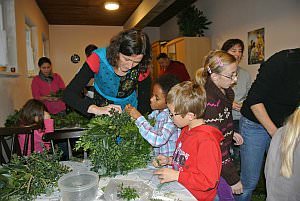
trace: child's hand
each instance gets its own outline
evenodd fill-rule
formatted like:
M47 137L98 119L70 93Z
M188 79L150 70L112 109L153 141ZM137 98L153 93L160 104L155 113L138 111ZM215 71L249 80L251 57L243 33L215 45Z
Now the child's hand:
M155 167L159 167L164 166L169 164L169 157L161 155L158 155L152 162L153 166Z
M240 180L239 182L232 186L231 187L232 189L232 193L235 194L239 194L243 193L243 186Z
M137 119L141 116L142 116L140 112L134 107L129 104L127 106L126 104L125 110L132 118Z
M238 133L234 132L233 139L235 141L234 145L242 145L243 143L243 137Z
M50 119L51 117L49 113L45 111L44 112L44 119Z
M178 181L179 173L180 172L169 168L162 168L157 170L153 173L156 175L158 175L158 179L160 179L160 183L172 182L173 181Z

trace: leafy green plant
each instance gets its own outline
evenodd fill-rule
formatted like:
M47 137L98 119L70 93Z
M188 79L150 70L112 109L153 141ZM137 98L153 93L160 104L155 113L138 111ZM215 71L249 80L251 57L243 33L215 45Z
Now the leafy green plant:
M0 169L0 194L1 200L20 200L24 201L31 200L35 199L38 195L43 194L50 194L57 185L58 178L69 171L69 168L60 164L59 161L59 155L53 155L45 151L41 153L33 153L28 157L21 157L14 155L10 163L4 165Z
M139 196L136 189L135 189L129 186L125 187L124 186L123 182L119 187L119 189L117 193L117 197L123 199L127 201L133 200L139 198Z
M183 9L177 16L177 23L179 27L180 33L184 36L191 36L189 37L198 36L204 36L204 30L208 30L208 24L209 26L212 22L208 20L206 16L205 17L202 11L201 11L193 5L194 6L189 6Z
M19 110L15 110L14 113L9 115L6 120L4 125L6 126L4 127L15 127L19 125L19 118L20 112Z
M63 89L60 89L56 92L52 92L50 93L50 97L54 97L62 99L64 91Z
M88 125L88 129L84 135L80 137L79 141L77 141L76 148L77 150L81 148L88 152L88 157L90 158L93 165L93 170L104 176L113 176L126 173L131 170L138 168L145 167L150 159L151 147L149 143L142 138L134 122L127 113L121 113L121 114L114 112L112 116L104 115L92 119Z
M68 127L68 128L73 127L77 127L86 128L89 121L89 119L74 111L73 111L71 112L70 112L65 115L57 114L59 115L51 115L54 120L55 128L59 128Z

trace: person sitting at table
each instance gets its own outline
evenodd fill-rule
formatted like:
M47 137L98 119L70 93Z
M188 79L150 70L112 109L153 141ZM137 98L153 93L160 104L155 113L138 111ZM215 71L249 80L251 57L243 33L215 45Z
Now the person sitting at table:
M154 110L148 117L150 119L154 119L156 125L152 126L141 113L134 107L128 104L125 109L130 116L136 120L135 123L139 129L140 134L154 147L154 156L162 155L167 156L172 156L175 149L176 142L178 138L180 133L180 129L175 126L169 114L166 102L166 97L170 89L179 82L177 78L174 75L169 74L159 77L153 87L152 98L151 96L150 103L151 109Z
M176 144L176 149L172 157L167 157L160 154L152 164L157 167L164 165L172 165L174 169L166 168L162 168L155 171L154 174L157 175L161 183L177 181L190 191L197 200L206 201L212 201L216 197L217 189L220 177L222 165L222 157L220 147L220 143L224 138L220 130L212 126L206 125L203 118L206 106L206 92L203 86L189 81L186 81L174 86L167 95L167 105L170 111L170 115L177 126L183 128Z
M50 143L45 142L42 140L42 136L46 133L48 133L53 132L54 122L51 118L45 106L41 101L34 99L29 99L25 104L20 111L19 121L21 126L27 126L31 125L36 124L41 126L41 129L37 130L34 131L34 151L37 152L42 152L43 148L48 149L50 148ZM24 146L25 140L27 134L19 134L18 137L19 142L22 153L23 153ZM27 155L31 155L31 137L29 136L28 146L28 150Z
M65 90L65 85L62 79L59 74L55 73L53 73L52 66L50 59L46 57L41 57L38 62L38 65L40 69L39 74L33 78L31 86L33 98L42 101L45 105L49 113L52 114L64 113L66 109L66 105L65 104L61 99L61 97L56 97L55 94L61 90Z
M64 99L67 104L78 111L87 116L95 115L110 114L110 110L113 109L120 111L128 104L130 104L137 108L137 95L136 90L138 81L143 81L140 78L140 74L149 71L147 67L151 60L151 47L148 36L140 30L136 29L129 29L121 32L111 39L109 46L106 48L99 48L92 53L87 59L80 70L66 88L64 95ZM80 94L91 78L94 78L94 85L95 91L93 99L88 97L81 97Z
M161 68L159 75L167 74L171 74L176 75L180 82L190 80L190 77L184 64L178 61L174 61L170 59L166 53L160 53L156 58Z

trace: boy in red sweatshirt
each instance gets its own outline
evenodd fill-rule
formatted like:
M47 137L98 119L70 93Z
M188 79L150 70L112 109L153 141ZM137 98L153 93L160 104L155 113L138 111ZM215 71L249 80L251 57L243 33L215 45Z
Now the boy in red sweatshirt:
M220 177L222 162L222 158L220 148L220 142L224 139L222 133L216 128L211 126L205 125L203 118L206 102L206 96L205 89L198 84L187 81L176 85L169 91L167 98L167 104L174 122L178 127L183 128L176 144L176 149L172 157L168 157L161 155L157 157L154 163L156 167L167 165L172 165L174 169L166 168L162 168L155 171L154 174L158 175L161 183L177 181L187 188L197 200L206 201L211 201L215 198Z

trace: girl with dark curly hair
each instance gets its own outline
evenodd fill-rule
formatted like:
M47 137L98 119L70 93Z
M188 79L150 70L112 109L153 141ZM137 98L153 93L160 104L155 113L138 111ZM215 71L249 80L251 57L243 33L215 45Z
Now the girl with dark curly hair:
M137 105L137 95L136 90L139 82L146 78L149 74L149 70L147 67L151 60L151 47L148 36L140 30L134 29L129 29L121 32L111 39L109 46L106 48L99 48L93 51L93 52L87 59L80 70L67 87L64 93L64 100L69 106L88 116L92 114L98 115L109 114L109 112L112 108L120 112L128 103L136 107ZM92 77L94 80L95 93L93 99L87 97L81 98L81 92Z

